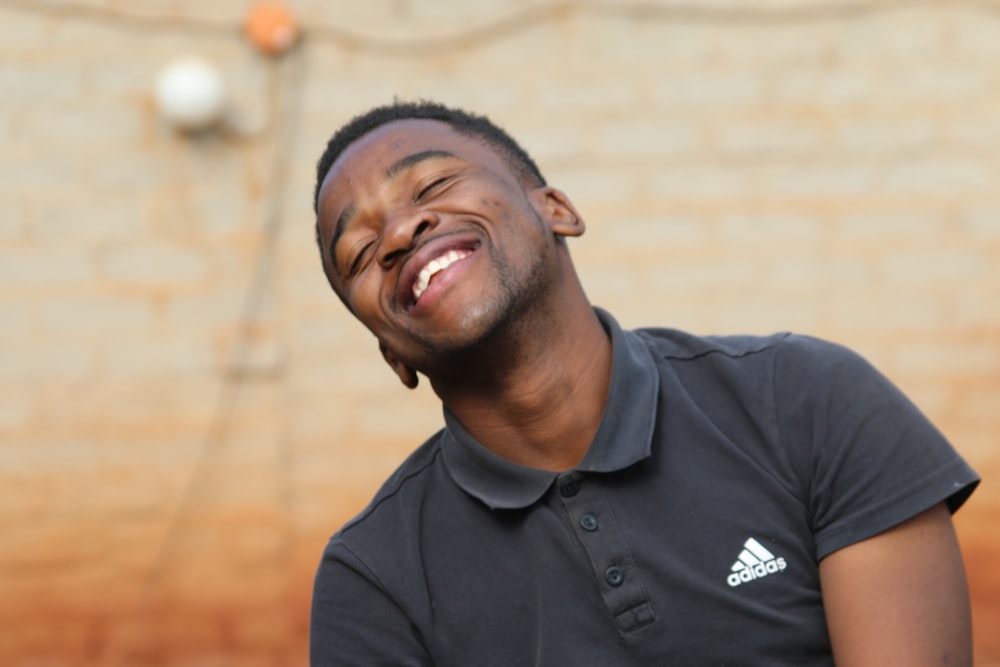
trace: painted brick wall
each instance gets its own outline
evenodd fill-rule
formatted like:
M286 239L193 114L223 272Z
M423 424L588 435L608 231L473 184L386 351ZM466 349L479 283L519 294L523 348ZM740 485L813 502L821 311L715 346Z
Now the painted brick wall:
M863 352L909 393L988 479L957 519L972 581L979 665L1000 665L1000 541L997 537L1000 412L1000 13L981 2L916 3L855 0L750 2L579 2L392 0L295 2L307 37L298 50L275 62L257 55L239 35L245 1L0 0L0 565L0 665L303 665L310 578L327 535L360 509L401 457L441 423L429 389L406 393L381 361L372 338L347 317L321 276L312 232L313 165L332 129L358 111L393 98L429 97L488 113L524 142L553 183L567 192L588 220L588 233L571 246L588 292L627 325L667 325L704 333L799 331L838 340ZM228 79L234 130L224 135L179 138L158 118L150 91L160 67L186 52L214 59Z

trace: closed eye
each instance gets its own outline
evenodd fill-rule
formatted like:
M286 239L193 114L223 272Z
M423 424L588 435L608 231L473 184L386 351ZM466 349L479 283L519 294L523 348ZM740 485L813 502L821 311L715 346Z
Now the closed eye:
M433 180L424 187L420 189L413 201L418 202L424 198L428 194L436 188L449 180L450 177L446 176Z
M348 271L348 278L352 277L358 273L362 266L362 262L366 255L369 248L371 248L374 244L373 242L369 242L361 247L352 260L351 260Z

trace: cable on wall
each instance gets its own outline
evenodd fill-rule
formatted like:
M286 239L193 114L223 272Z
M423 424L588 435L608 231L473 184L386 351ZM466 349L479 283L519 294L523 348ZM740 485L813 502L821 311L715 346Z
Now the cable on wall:
M269 187L263 209L258 240L237 319L236 335L229 349L222 379L205 433L197 451L191 474L184 485L149 567L132 614L134 618L150 621L156 618L157 587L173 562L180 544L190 527L190 522L206 499L220 454L228 439L234 411L242 388L254 375L245 371L252 348L247 335L257 320L272 277L276 249L283 221L294 149L299 127L308 60L306 48L294 48L285 60L268 63L270 77L266 96L272 106L269 113L273 145L268 172ZM118 665L157 647L109 642L103 646L98 665ZM282 445L277 463L282 470L281 478L286 481L291 463L288 448ZM290 512L290 489L282 488L279 492L279 501L286 512Z
M918 8L961 8L992 13L1000 13L1000 3L996 0L956 0L945 5L938 0L792 0L753 7L744 2L715 2L691 0L657 2L653 0L612 2L607 0L548 0L538 2L458 31L413 38L385 38L333 24L310 22L303 28L313 40L339 45L343 48L400 56L431 54L482 45L531 26L578 14L650 20L717 23L772 24L844 18ZM124 28L154 32L182 29L194 33L229 37L239 32L240 25L222 20L193 16L119 9L68 1L42 2L27 0L0 0L0 7L68 19L94 21L120 25Z

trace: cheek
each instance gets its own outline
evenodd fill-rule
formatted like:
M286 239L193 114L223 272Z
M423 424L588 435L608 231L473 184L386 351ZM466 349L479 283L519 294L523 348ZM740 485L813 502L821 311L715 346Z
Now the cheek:
M489 210L492 214L505 219L509 219L512 206L511 201L500 196L487 195L480 198L480 202L481 206Z
M357 318L370 329L374 330L381 318L382 314L380 293L378 288L377 281L362 278L355 281L346 295L346 300Z
M523 211L516 207L512 202L497 195L485 194L470 202L469 205L474 207L485 216L494 230L491 234L495 233L503 236L508 234L517 227L519 217L524 215Z

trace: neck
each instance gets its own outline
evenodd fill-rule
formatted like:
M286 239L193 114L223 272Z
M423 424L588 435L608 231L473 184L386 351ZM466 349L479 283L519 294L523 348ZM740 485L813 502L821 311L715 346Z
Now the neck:
M599 426L606 401L611 377L611 346L609 337L582 292L562 305L556 313L546 311L520 321L502 333L475 362L465 364L465 372L431 379L434 390L471 435L496 454L521 465L550 470L565 470L576 466L584 456Z

